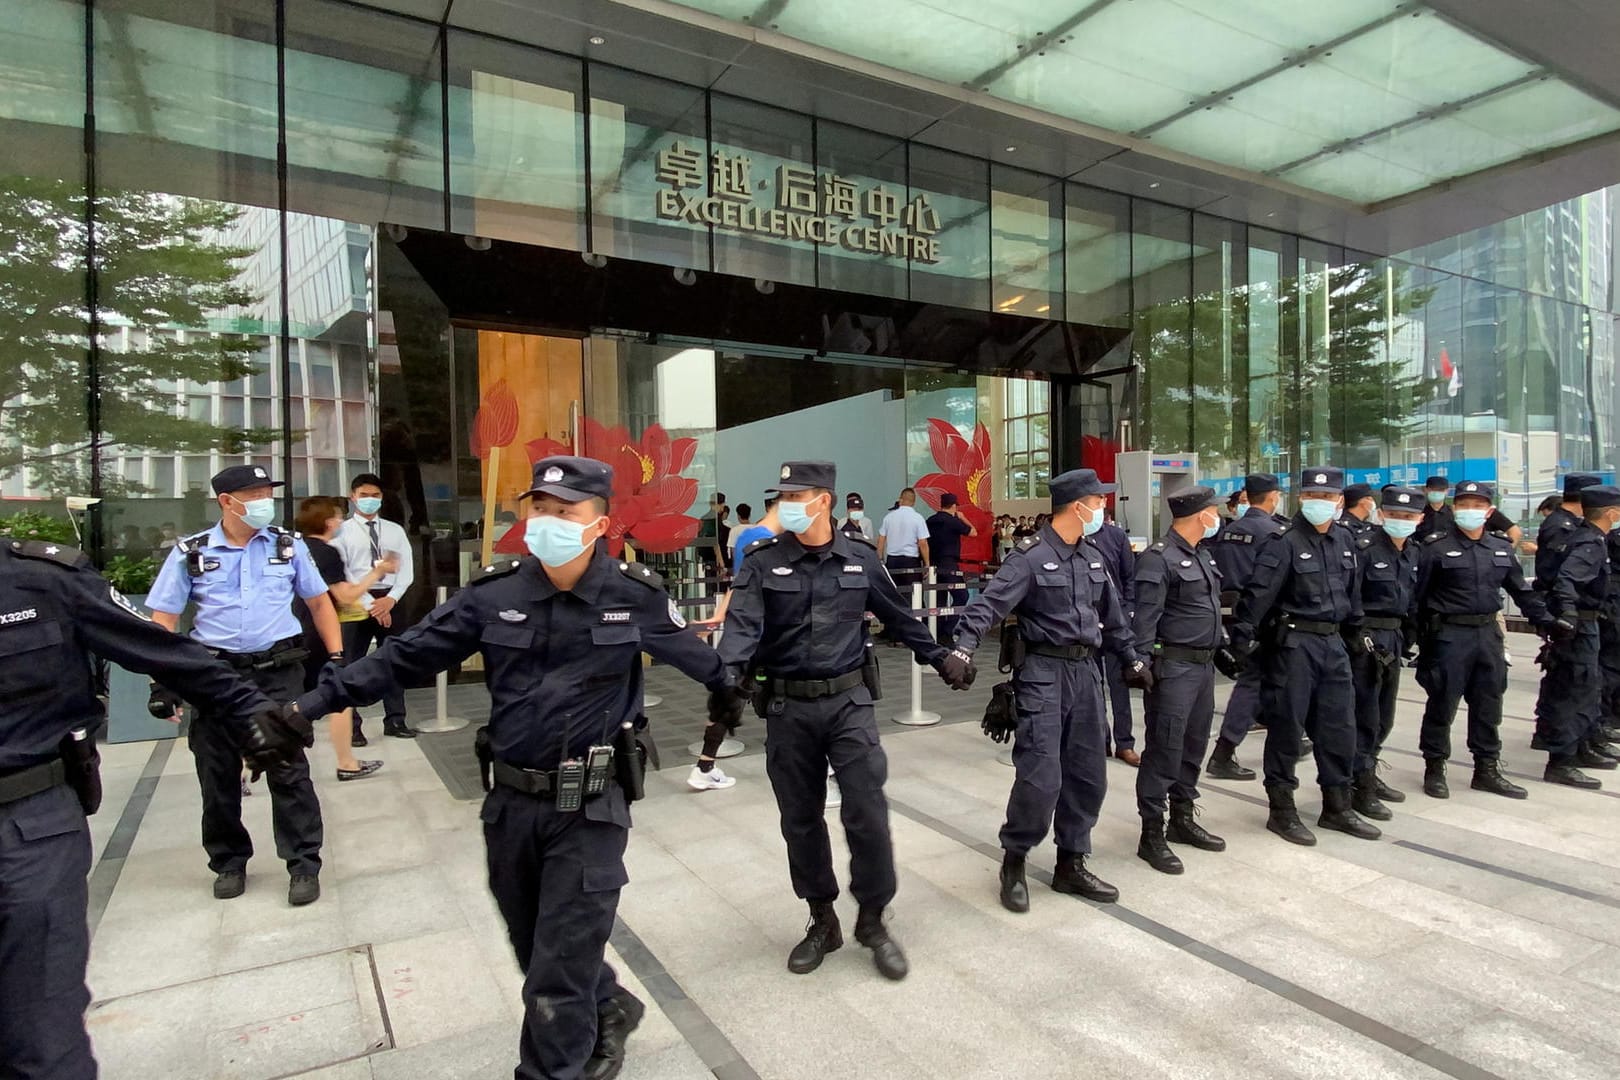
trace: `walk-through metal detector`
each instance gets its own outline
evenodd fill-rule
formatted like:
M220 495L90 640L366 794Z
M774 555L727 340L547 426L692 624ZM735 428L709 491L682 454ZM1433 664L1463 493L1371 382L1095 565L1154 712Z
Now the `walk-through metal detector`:
M1165 455L1149 451L1129 451L1116 454L1117 502L1117 520L1130 536L1134 547L1139 550L1164 533L1172 520L1166 501L1168 496L1197 485L1198 454Z

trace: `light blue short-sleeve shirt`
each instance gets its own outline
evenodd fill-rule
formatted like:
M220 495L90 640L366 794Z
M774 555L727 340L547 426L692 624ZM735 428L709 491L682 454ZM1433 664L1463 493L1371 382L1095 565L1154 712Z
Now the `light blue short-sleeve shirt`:
M196 605L192 637L209 647L235 653L263 652L278 641L301 635L301 627L291 607L295 596L307 600L326 593L327 588L303 540L295 538L291 558L285 563L274 562L277 548L275 535L265 528L256 533L243 548L230 545L217 523L200 544L203 572L194 578L188 572L182 543L171 550L148 596L147 605L151 610L180 615L189 603Z
M889 556L917 557L920 553L918 542L929 539L926 519L912 507L901 506L887 513L878 532L886 541L885 553Z

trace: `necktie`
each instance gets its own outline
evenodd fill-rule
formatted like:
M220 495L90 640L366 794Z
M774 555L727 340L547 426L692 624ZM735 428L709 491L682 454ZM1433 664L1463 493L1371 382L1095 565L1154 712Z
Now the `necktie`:
M380 560L382 556L380 545L377 522L373 520L367 522L367 528L369 532L371 555L374 562Z

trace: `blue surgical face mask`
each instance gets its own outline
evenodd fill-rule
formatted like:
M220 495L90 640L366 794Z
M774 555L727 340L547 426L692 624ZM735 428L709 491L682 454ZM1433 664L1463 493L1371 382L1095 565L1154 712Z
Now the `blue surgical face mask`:
M245 501L233 498L241 508L241 517L248 526L259 529L269 526L276 518L276 504L273 498L264 498Z
M360 513L368 516L377 514L380 510L383 500L379 497L361 497L356 499L356 507Z
M1483 528L1489 516L1489 511L1484 509L1471 508L1467 509L1455 509L1454 514L1456 523L1460 528L1471 531Z
M1334 519L1338 507L1335 500L1307 498L1301 501L1300 512L1309 523L1315 526L1320 526Z
M1093 515L1083 523L1083 535L1090 536L1096 534L1103 524L1104 516L1102 508L1088 508L1082 504L1081 509Z
M864 510L853 509L848 512L848 520L858 522L864 519Z
M1427 500L1430 506L1437 508L1441 506L1444 502L1446 497L1444 492L1432 491L1427 493Z
M525 543L529 551L546 566L559 567L573 561L585 552L587 545L583 538L584 531L594 525L595 521L583 524L552 515L528 518L525 528Z
M784 501L777 503L779 521L787 531L799 536L809 530L814 522L821 515L818 513L812 514L809 510L811 503Z
M1414 521L1390 519L1385 518L1381 523L1383 529L1390 537L1398 539L1405 539L1410 537L1415 533L1418 523Z
M1217 515L1215 522L1204 526L1202 535L1204 539L1211 539L1220 531L1221 523L1219 516Z

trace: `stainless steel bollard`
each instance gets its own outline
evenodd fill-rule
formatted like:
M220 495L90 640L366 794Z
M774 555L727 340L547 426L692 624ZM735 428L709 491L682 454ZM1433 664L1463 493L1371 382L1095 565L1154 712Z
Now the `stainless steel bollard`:
M448 677L446 672L440 671L435 679L436 712L434 718L425 722L417 722L413 725L418 732L433 734L458 731L468 726L468 720L464 717L448 715ZM441 586L436 589L436 601L440 606L448 600L448 587Z

